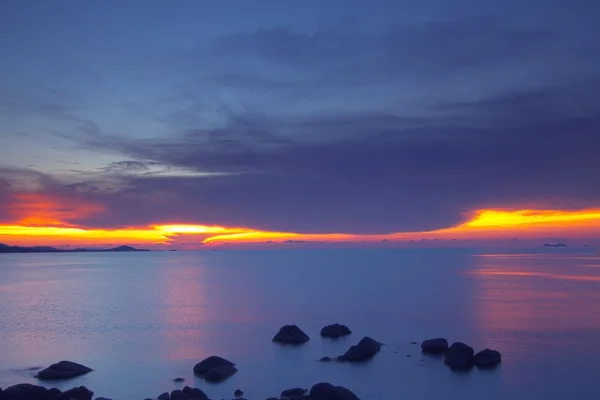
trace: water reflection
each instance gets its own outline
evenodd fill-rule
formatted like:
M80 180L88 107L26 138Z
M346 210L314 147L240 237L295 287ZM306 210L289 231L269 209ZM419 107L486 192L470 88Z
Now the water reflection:
M477 281L478 295L477 319L481 330L503 337L512 342L509 347L522 352L526 344L532 345L526 351L533 351L535 343L545 339L547 347L549 340L560 346L572 345L563 339L567 336L577 337L585 330L600 330L600 316L597 312L597 304L600 304L600 271L595 268L600 267L600 257L586 257L550 254L551 255L521 256L476 256L476 266L468 273ZM580 341L579 345L592 345Z

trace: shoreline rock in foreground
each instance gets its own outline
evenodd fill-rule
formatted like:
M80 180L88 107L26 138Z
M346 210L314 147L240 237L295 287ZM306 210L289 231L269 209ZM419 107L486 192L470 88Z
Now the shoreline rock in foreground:
M422 352L428 354L443 354L449 349L448 342L445 338L435 338L433 339L429 339L422 342L421 347Z
M0 391L0 400L92 400L93 394L95 394L84 386L75 387L64 392L62 392L58 389L54 388L48 389L44 387L30 384L17 384Z
M337 357L341 361L358 362L362 361L366 361L374 357L381 349L381 343L380 343L369 337L364 337L358 344L350 347L343 356Z
M302 344L307 342L310 340L309 336L296 325L286 325L281 327L279 331L272 340L274 342L288 344Z
M338 323L326 326L321 329L320 335L323 337L335 339L346 336L350 335L352 332L346 325L342 325Z
M40 371L35 377L41 380L61 380L68 379L83 375L93 371L92 369L88 367L74 362L68 361L60 361L60 362L53 364L47 368Z
M309 394L310 400L359 400L357 396L347 388L340 386L334 386L328 383L319 383L312 387Z
M44 387L28 384L19 384L7 388L3 390L0 387L0 400L92 400L94 393L83 386L73 388L63 392L57 389L48 389ZM341 386L335 386L329 383L321 383L313 385L309 392L307 389L297 388L285 390L280 394L282 398L302 400L358 400L358 398L353 392L346 388ZM174 390L170 393L166 392L158 396L157 399L162 400L209 400L207 394L200 389L187 386L180 390ZM111 400L104 397L99 397L95 400ZM278 398L272 397L267 400L279 400ZM236 391L237 395L242 391Z

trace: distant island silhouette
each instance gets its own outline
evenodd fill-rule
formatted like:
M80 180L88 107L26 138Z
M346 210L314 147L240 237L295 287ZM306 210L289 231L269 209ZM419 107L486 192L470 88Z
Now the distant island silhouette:
M543 247L567 247L567 245L563 243L551 244L546 243L546 244L543 245Z
M11 246L0 243L0 253L48 253L81 252L130 252L151 251L147 249L137 249L133 247L125 245L106 249L90 249L86 248L66 249L59 249L48 246L35 246L31 247Z

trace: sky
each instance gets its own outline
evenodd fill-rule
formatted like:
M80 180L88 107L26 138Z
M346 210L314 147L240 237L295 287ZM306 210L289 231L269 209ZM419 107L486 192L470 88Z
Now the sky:
M0 2L0 242L10 244L97 245L135 243L195 247L226 242L289 243L320 242L382 243L429 240L600 239L600 26L600 2L593 0L466 1L462 0L377 1L329 0L278 1L114 0L8 0Z

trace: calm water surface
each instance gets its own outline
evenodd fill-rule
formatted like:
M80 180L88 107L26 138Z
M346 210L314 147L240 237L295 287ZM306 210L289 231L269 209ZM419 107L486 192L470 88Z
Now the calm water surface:
M264 399L290 387L309 386L322 380L348 387L365 400L408 399L533 399L599 398L600 387L595 383L600 375L600 255L596 253L569 254L551 250L543 254L477 254L454 250L402 250L243 251L0 255L0 387L22 382L36 382L28 368L67 359L87 364L96 371L58 386L64 388L85 384L97 394L119 400L147 398L183 385L172 383L173 377L186 377L186 384L198 386L215 399L228 398L240 387L249 399ZM440 359L422 357L418 347L410 343L438 335L469 343L476 349L495 348L503 352L503 366L493 371L450 372ZM212 385L193 377L192 366L213 353L236 361L240 372L222 384ZM367 334L387 345L370 363L358 365L316 362L322 356L336 356ZM300 348L281 347L270 341L281 325L296 322L313 338ZM336 343L318 337L321 326L335 322L348 324L355 334Z

